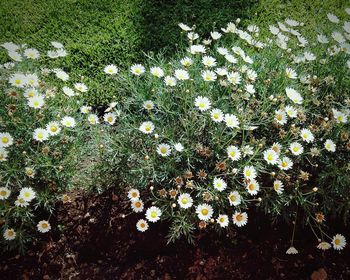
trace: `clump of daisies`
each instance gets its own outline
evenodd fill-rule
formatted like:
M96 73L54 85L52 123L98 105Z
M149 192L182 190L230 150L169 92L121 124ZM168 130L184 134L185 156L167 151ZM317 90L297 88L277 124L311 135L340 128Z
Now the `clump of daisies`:
M86 122L84 114L78 110L82 106L79 96L82 92L88 91L88 86L84 84L83 80L73 80L68 72L64 68L50 67L52 60L58 60L68 54L63 45L58 42L51 42L51 49L45 53L26 45L17 45L11 42L1 44L0 51L8 54L8 62L0 66L1 79L0 84L1 97L0 102L1 109L0 116L0 194L1 207L0 212L2 239L5 248L18 248L23 249L25 244L34 237L51 230L50 218L54 205L72 185L72 180L77 171L76 166L79 161L78 151L83 142L81 138L83 129ZM105 122L112 124L116 118L111 111L105 118ZM38 220L37 214L46 215L46 220Z
M240 21L230 22L202 38L194 28L183 23L178 24L189 44L171 60L153 58L149 62L132 64L125 72L109 65L104 68L105 75L115 75L124 82L121 86L125 94L118 105L123 121L116 121L117 128L106 139L107 146L102 165L118 171L118 179L127 185L131 211L140 218L134 227L141 232L152 229L153 224L165 220L170 221L169 241L185 235L190 239L196 232L206 229L238 230L248 224L255 211L247 211L253 206L264 211L273 217L282 216L292 220L294 226L303 223L309 224L317 236L317 247L324 250L332 247L337 250L343 249L346 243L344 235L338 234L328 241L324 229L331 210L343 213L347 198L350 142L349 127L350 101L349 94L350 38L349 17L322 15L328 22L313 32L305 31L306 25L290 18L269 26L249 25L246 29L240 26ZM288 254L298 254L297 245L294 241L294 228L291 247L286 249ZM303 210L304 215L295 215Z

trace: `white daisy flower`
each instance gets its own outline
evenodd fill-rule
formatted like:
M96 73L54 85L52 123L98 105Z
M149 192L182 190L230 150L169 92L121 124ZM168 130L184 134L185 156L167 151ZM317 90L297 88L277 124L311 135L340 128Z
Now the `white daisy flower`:
M135 64L131 66L130 70L132 74L138 76L142 75L145 71L145 67L143 65L139 64Z
M346 123L347 121L347 115L344 113L335 109L332 109L334 119L335 119L337 123Z
M88 122L92 125L95 125L99 123L99 119L97 115L95 114L89 114L87 118Z
M296 118L297 116L297 109L296 109L292 106L286 106L285 109L286 114L291 118Z
M13 140L12 136L8 133L0 133L0 149L1 147L5 148L11 146L13 144Z
M204 81L208 82L215 81L217 78L217 76L215 72L214 71L206 70L202 72L202 77Z
M10 229L6 229L3 234L4 239L8 241L14 240L16 237L16 233L11 227Z
M304 58L308 61L312 61L316 60L316 57L313 53L309 52L304 52Z
M70 97L77 95L76 94L73 89L70 88L66 86L65 85L62 89L63 93L67 96Z
M226 189L227 185L227 184L223 179L219 178L214 178L213 183L214 188L219 191L221 192L222 191Z
M181 58L180 62L183 66L188 67L192 65L193 64L193 60L190 58L188 57L186 57L182 59Z
M10 51L15 51L19 49L20 47L12 42L6 42L1 45L1 46L7 50Z
M249 194L251 195L255 195L259 192L260 188L260 186L258 182L254 179L252 180L250 180L247 184L246 188Z
M287 24L290 26L295 27L300 25L301 24L297 21L292 19L286 19L285 22Z
M235 115L229 114L225 114L224 119L225 122L227 127L232 128L239 128L239 124L240 124L238 119Z
M25 173L28 177L33 178L34 178L34 177L36 173L36 172L33 167L25 167Z
M33 200L36 196L36 195L35 191L31 188L29 187L25 187L20 190L19 196L21 199L22 197L25 202L29 202Z
M50 42L52 46L56 48L57 49L63 49L64 47L62 43L55 41L51 41L53 42Z
M49 134L46 129L38 128L34 130L33 134L33 138L38 141L41 142L48 140L49 136Z
M336 144L332 141L333 140L327 139L324 144L325 149L330 152L335 152L336 148Z
M63 81L67 81L69 80L69 76L66 72L61 69L53 69L53 73L54 72L56 77L61 80Z
M142 200L138 199L134 200L131 201L131 206L132 210L136 213L142 212L144 209L144 205Z
M218 47L217 50L218 53L222 55L227 55L229 52L227 48L222 47Z
M185 209L190 208L193 204L193 200L189 193L184 193L178 196L178 200L177 201L180 207Z
M150 69L150 73L154 76L158 78L160 78L164 76L164 71L159 67L153 67L151 68Z
M287 87L285 90L286 92L287 97L295 103L298 104L302 104L303 99L299 92L298 92L292 88Z
M195 102L195 106L201 111L205 111L209 109L210 109L211 105L211 104L210 100L207 97L199 96L197 98L196 96Z
M271 147L271 149L275 151L278 155L280 155L282 147L281 144L275 142Z
M271 165L277 164L278 160L278 155L273 149L269 149L265 151L263 152L265 153L263 153L265 161L269 164L273 164Z
M161 219L160 218L162 214L162 212L159 207L151 206L153 207L148 208L145 215L146 215L146 219L151 222L156 222Z
M222 122L224 120L224 116L223 112L219 109L212 109L211 112L211 118L213 121L219 123L217 122Z
M28 98L28 106L35 109L39 109L43 107L45 103L44 100L44 96L40 95L39 95L32 97Z
M24 56L31 59L38 59L40 56L40 54L38 50L33 48L27 48L29 49L25 49L24 52Z
M110 75L114 75L118 73L118 68L114 65L110 64L112 65L109 65L105 66L104 71L105 73Z
M175 78L170 76L166 76L164 79L164 83L168 86L172 87L176 86L177 82Z
M246 73L247 78L251 81L254 82L257 78L257 74L254 70L250 69L248 69Z
M92 109L92 107L90 106L83 106L80 108L80 112L84 114L88 114Z
M83 83L75 83L74 85L75 89L79 91L79 92L83 92L83 93L88 91L88 90L87 86Z
M291 159L287 157L283 157L282 159L278 161L278 167L282 170L288 170L292 168L293 164L293 163Z
M325 35L319 34L317 37L317 41L322 44L326 44L330 41L329 40Z
M14 73L16 74L11 75L9 79L9 83L13 86L20 88L22 88L26 86L27 81L27 77L23 74L19 73Z
M0 147L0 162L8 161L7 160L8 156L8 152L4 149L6 148Z
M214 71L220 76L224 76L228 74L228 73L227 69L223 68L218 68Z
M146 232L144 231L148 230L149 226L146 220L142 219L140 219L136 224L137 230L141 232Z
M339 18L335 15L332 13L328 13L327 16L330 22L331 21L333 23L339 23Z
M239 227L241 227L247 224L248 220L248 216L246 212L238 212L236 211L233 215L233 223Z
M345 248L346 244L346 240L344 236L340 234L337 234L333 237L332 242L333 248L336 250L341 250Z
M206 53L206 51L205 46L201 45L191 45L189 49L189 52L192 54L202 53Z
M184 148L182 144L181 143L177 143L173 145L175 146L174 147L176 151L181 152L185 149Z
M241 157L241 152L240 152L238 147L236 146L232 146L232 145L227 147L227 152L228 156L231 160L236 161L240 159Z
M174 74L176 78L176 79L181 81L184 80L188 80L190 78L188 72L186 70L180 69L176 69L175 72L175 74Z
M213 210L212 206L211 206L207 204L201 204L196 207L196 212L198 216L199 219L203 221L207 221L210 220L213 214Z
M0 187L0 200L5 200L9 197L11 193L10 189L9 189L6 187Z
M303 129L300 131L300 135L302 139L302 140L308 143L310 143L314 141L314 136L310 130L308 129Z
M193 29L187 25L183 23L179 23L178 26L184 31L190 31Z
M291 79L297 79L297 74L294 70L290 68L286 68L285 73L286 71L286 76Z
M145 121L147 122L144 122L140 125L139 130L144 133L147 134L151 134L154 130L155 127L153 123L149 121Z
M332 246L330 243L323 241L321 242L317 245L317 248L324 251L330 249Z
M241 202L241 198L240 194L237 191L233 191L228 195L228 199L231 206L238 206Z
M287 116L284 110L280 109L275 111L275 116L274 120L279 124L283 125L287 123Z
M254 87L254 85L250 84L246 84L245 87L245 91L250 94L254 94L256 91Z
M209 56L205 56L202 58L202 62L205 66L209 67L213 67L216 66L216 59L213 57Z
M283 181L277 180L275 180L273 184L273 187L277 194L282 194L284 190L284 186L282 182Z
M130 200L130 201L134 201L139 200L140 196L140 194L139 190L135 189L131 189L128 191L128 195L127 195Z
M38 87L39 85L39 79L37 75L38 74L32 73L34 74L27 74L26 77L26 84L31 87Z
M219 215L217 219L216 218L216 222L221 226L219 227L226 228L228 226L229 222L229 217L226 215Z
M169 145L163 143L157 146L157 153L162 156L165 157L170 155L171 153L171 149Z
M69 116L66 116L62 118L61 123L62 125L66 127L71 128L75 127L76 123L76 122L74 118Z
M346 40L342 33L338 32L333 32L331 35L333 39L337 42L341 44L346 42Z
M153 110L154 108L154 103L150 100L148 100L143 103L143 108L147 110Z
M299 252L298 251L295 247L291 246L286 252L286 254L298 254Z
M24 96L24 97L28 98L32 98L38 96L39 94L37 90L38 89L33 88L29 88L25 90L23 94Z
M245 178L246 179L247 179L251 180L256 178L257 177L257 173L255 168L252 166L245 166L243 170L243 174Z
M8 51L8 56L13 60L17 62L21 62L23 59L21 54L16 51Z
M210 34L213 39L213 40L217 40L221 38L222 34L216 31L212 32Z
M14 206L21 207L27 207L29 204L29 202L25 201L22 197L18 196L17 199L14 204L16 205Z
M291 142L289 149L292 153L294 155L301 155L303 153L304 149L302 145L301 144L297 142L293 142L292 144Z
M194 32L190 32L187 34L187 38L192 41L193 41L199 38L199 34Z
M233 64L236 64L238 62L237 58L233 55L228 53L228 54L225 55L225 59L229 62Z
M227 78L228 82L234 85L237 85L241 83L241 77L239 73L237 72L229 72L231 73L227 74Z
M110 113L112 112L105 114L104 117L104 121L111 125L113 125L115 123L116 119L116 114L114 113Z
M43 220L41 221L37 224L37 228L39 232L44 233L48 232L49 230L50 232L51 226L48 221L44 220Z

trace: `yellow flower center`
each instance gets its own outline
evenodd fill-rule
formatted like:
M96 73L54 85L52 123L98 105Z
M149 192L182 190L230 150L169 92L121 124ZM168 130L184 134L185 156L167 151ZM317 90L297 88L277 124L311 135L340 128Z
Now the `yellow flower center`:
M40 133L36 136L40 139L42 139L44 137L43 133Z
M52 131L50 132L56 132L57 131L57 127L55 126L51 126L50 130Z
M28 192L27 192L23 195L27 198L31 197L30 196L30 193Z
M38 107L39 106L39 102L38 101L34 101L34 107Z
M202 209L201 211L202 215L206 216L207 214L208 216L208 210L206 209Z
M113 120L113 118L111 116L107 118L108 122L112 122Z
M205 108L205 102L204 104L203 102L199 104L200 109L201 108Z
M187 204L188 203L188 199L186 198L184 198L180 201L184 204Z
M145 226L144 222L143 224L142 222L140 225L141 228L144 228Z
M7 232L8 236L12 237L14 234L15 233L11 230L10 230Z
M219 117L219 113L215 113L213 116L214 119L218 119Z
M235 157L236 153L235 151L231 151L230 154L231 157Z
M267 158L270 162L273 158L273 157L270 153Z
M222 223L224 222L224 218L222 217L218 220Z
M255 189L254 184L249 184L248 186L249 190L253 191Z
M46 223L42 223L42 228L44 229L48 228L48 224Z
M281 121L282 120L282 116L281 115L277 115L276 117L278 121Z
M230 199L232 202L236 201L236 196L232 195L231 194Z
M7 144L9 142L9 138L5 136L3 137L2 138L2 142L3 144Z
M138 67L136 70L135 68L135 73L140 74L141 72L141 71Z
M6 197L7 192L4 190L3 189L0 193L0 195L4 197L5 195Z
M282 162L281 166L282 164L282 167L287 167L287 163L286 162Z
M237 222L238 221L242 221L243 220L243 216L240 214L239 213L236 217Z
M299 150L299 147L293 147L293 151L296 152L300 151Z
M249 170L246 171L246 176L250 177L249 176L251 175L251 171Z
M157 212L153 211L151 214L152 219L153 218L156 218L157 216Z
M138 196L136 192L133 192L132 195L132 197L136 198Z
M141 202L137 201L135 204L136 209L137 208L140 208L141 206Z
M162 154L166 154L167 152L167 148L166 147L162 147L161 146L160 151Z
M20 79L16 79L15 82L15 84L19 85L20 83L21 85L21 80Z
M341 244L340 243L340 240L339 239L335 239L334 243L337 245Z

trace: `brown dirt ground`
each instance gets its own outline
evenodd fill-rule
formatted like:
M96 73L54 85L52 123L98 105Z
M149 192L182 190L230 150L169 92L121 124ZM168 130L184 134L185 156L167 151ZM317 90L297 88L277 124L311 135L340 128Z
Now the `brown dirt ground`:
M290 279L311 279L315 280L330 279L350 279L350 253L348 248L341 252L330 250L324 253L315 248L316 240L307 233L309 229L297 231L296 242L300 255L286 255L285 251L289 246L291 228L284 224L272 225L266 217L252 218L246 227L239 229L235 237L223 235L219 237L214 233L199 233L195 246L187 244L185 240L166 246L167 225L159 223L154 225L145 233L136 232L135 223L138 218L135 214L122 219L120 214L130 212L127 202L108 191L101 195L97 195L86 198L77 193L73 194L71 203L59 204L53 224L65 225L64 233L54 229L39 242L33 245L24 256L2 255L0 259L0 279L149 279Z

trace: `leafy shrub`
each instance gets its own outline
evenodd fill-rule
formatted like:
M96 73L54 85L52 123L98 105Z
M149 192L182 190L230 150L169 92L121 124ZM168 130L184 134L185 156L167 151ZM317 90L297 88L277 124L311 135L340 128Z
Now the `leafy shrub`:
M88 89L79 79L74 84L69 73L57 67L57 60L65 57L67 53L62 44L57 42L53 42L50 50L45 54L24 45L16 45L12 43L5 43L1 46L7 49L7 53L13 61L1 65L1 73L0 88L1 93L0 104L1 108L0 119L0 215L3 237L1 243L8 249L18 248L23 251L25 245L35 237L38 231L44 233L51 229L50 220L53 213L55 203L59 200L65 201L69 199L64 193L73 186L78 164L80 163L83 134L86 130L80 120L80 93ZM54 63L55 68L46 68Z
M116 106L119 117L114 127L107 133L103 134L103 158L99 170L104 178L123 180L122 186L129 189L128 194L133 211L146 216L137 223L138 230L146 231L151 223L161 220L170 222L169 242L185 235L191 242L197 229L213 228L219 231L244 226L248 221L248 209L260 209L276 218L282 216L288 221L310 225L320 243L319 248L330 248L327 238L331 240L335 249L342 249L345 244L342 234L331 238L326 234L324 218L334 213L338 215L343 214L346 221L349 216L348 186L349 154L349 109L350 27L349 22L332 14L328 14L328 23L318 27L316 31L310 32L308 27L297 21L289 19L269 27L250 25L243 29L238 21L210 34L211 38L202 40L194 29L184 24L179 24L189 44L169 61L162 56L150 57L145 66L137 64L110 79L110 83L119 88L121 98ZM286 253L296 253L293 243L294 232L291 247Z

